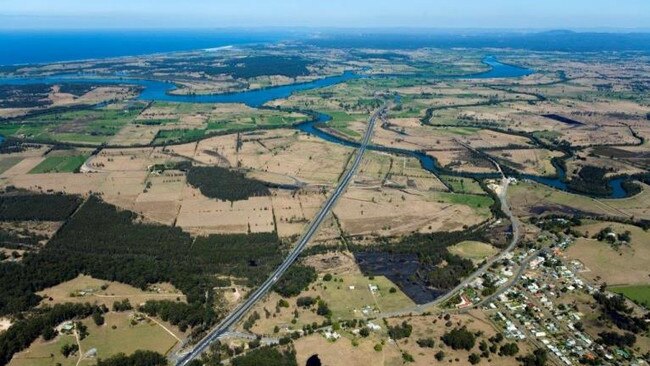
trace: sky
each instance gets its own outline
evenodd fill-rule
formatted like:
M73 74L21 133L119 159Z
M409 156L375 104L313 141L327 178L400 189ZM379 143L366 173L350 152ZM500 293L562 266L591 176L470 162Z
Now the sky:
M156 0L0 0L0 29L62 28L166 28L282 27L391 28L399 27L440 29L461 28L538 29L633 29L650 30L650 0L402 0Z

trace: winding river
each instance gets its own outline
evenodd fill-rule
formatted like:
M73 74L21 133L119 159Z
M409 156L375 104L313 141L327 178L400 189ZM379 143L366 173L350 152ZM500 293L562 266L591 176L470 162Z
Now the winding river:
M0 85L15 85L73 83L121 84L137 85L143 88L138 100L192 103L243 103L249 106L257 108L264 106L269 101L286 98L296 92L332 86L352 80L369 77L351 72L346 72L340 75L329 77L307 82L240 92L206 95L177 95L169 93L176 89L176 85L170 82L123 77L98 77L90 75L66 75L32 78L15 77L11 78L0 78ZM467 75L441 76L435 77L442 79L473 79L512 78L521 77L532 74L533 70L502 63L492 56L483 58L483 63L491 67L488 71ZM499 178L498 174L471 174L450 172L440 167L435 159L423 152L373 145L367 149L378 151L410 156L418 159L425 170L437 175L442 174L456 176L462 176L478 178ZM327 123L332 118L324 114L319 114L313 120L299 124L295 128L330 142L351 147L357 147L358 143L344 139L318 128L319 124ZM556 163L556 177L544 177L522 173L520 177L562 190L569 190L564 180L566 172ZM623 178L615 178L608 181L612 192L609 198L625 198L627 194L622 186ZM409 75L416 77L422 77L427 75Z

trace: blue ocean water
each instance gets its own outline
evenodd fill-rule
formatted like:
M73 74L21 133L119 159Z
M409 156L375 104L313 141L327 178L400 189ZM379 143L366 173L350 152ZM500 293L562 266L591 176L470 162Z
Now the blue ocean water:
M295 37L292 33L279 31L275 32L218 30L116 30L76 31L0 31L0 65L39 63L139 55L163 52L182 51L252 43L262 43L278 41Z

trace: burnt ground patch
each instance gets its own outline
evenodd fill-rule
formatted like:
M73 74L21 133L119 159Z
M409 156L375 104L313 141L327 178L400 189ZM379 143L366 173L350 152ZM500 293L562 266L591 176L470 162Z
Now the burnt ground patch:
M418 271L421 266L417 254L395 254L387 252L358 252L353 254L359 266L364 275L382 275L388 278L394 283L412 300L417 304L423 304L434 300L445 293L445 291L428 287L425 281L418 276Z

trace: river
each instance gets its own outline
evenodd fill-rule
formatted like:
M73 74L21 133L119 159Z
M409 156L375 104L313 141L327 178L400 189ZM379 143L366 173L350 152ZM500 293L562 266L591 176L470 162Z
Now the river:
M356 79L369 77L351 72L346 72L340 75L322 78L313 81L240 92L204 95L178 95L169 93L176 89L176 85L171 82L123 77L101 77L89 75L64 75L35 78L14 77L10 78L0 78L0 85L15 85L73 83L121 84L137 85L144 88L138 97L139 100L190 103L242 103L255 108L261 107L273 100L287 98L296 92L328 87ZM451 79L471 79L512 78L521 77L532 74L533 70L499 62L494 56L486 56L482 62L490 67L488 71L465 75L443 76L437 76L432 78ZM440 167L435 159L422 152L372 145L367 149L378 151L410 156L418 159L424 169L436 175L468 176L476 178L498 178L499 174L472 174L451 172ZM295 128L330 142L351 147L358 147L358 143L344 139L316 127L320 124L326 123L332 118L324 114L319 114L311 121L299 124ZM525 174L519 176L557 189L567 191L568 187L564 181L565 171L555 163L556 177L547 177ZM610 198L623 198L628 195L621 185L625 178L616 178L608 181L612 192ZM414 74L410 77L422 77L422 74Z

